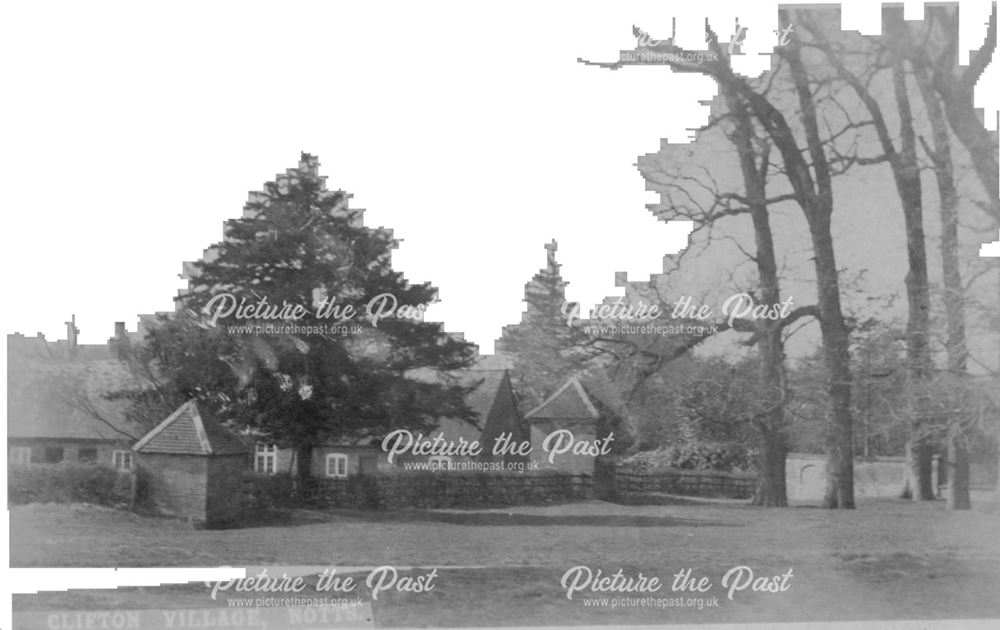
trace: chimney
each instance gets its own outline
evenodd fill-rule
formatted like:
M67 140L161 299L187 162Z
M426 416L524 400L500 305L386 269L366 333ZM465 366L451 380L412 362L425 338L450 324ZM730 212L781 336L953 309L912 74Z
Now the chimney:
M117 356L124 343L127 342L127 335L125 322L114 322L114 335L108 339L108 347L112 357Z
M77 338L80 331L75 324L75 314L73 314L70 321L64 323L67 325L67 352L69 357L75 356L77 349Z

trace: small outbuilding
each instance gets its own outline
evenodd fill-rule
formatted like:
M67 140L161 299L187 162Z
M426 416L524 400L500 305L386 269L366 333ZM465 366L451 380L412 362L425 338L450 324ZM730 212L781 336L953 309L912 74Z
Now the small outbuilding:
M239 520L241 513L242 478L248 468L248 448L242 440L215 420L201 412L196 401L192 399L180 407L132 446L136 456L136 464L148 498L156 510L162 514L184 518L208 526L220 526L234 523Z
M538 462L540 468L572 474L594 475L594 492L601 497L608 496L613 490L614 456L623 453L634 440L627 409L613 383L599 371L581 373L571 377L559 388L539 405L524 415L530 429L532 458ZM571 451L555 456L550 463L545 441L557 431L564 432L560 442L565 447L565 436L571 436L574 443L587 445L588 453ZM595 455L589 449L599 445L601 454ZM554 441L549 447L557 447Z

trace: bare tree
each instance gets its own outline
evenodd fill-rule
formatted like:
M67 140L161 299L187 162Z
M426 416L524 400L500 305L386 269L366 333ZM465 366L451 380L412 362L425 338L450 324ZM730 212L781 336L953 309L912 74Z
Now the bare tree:
M823 505L829 508L854 509L853 460L853 421L851 411L851 381L848 330L841 304L839 277L831 229L831 218L834 207L832 179L833 169L826 155L809 75L802 57L802 47L794 41L778 51L787 64L799 107L796 114L804 131L805 143L803 147L778 103L756 89L755 83L735 73L730 64L728 55L712 28L706 22L707 55L681 49L670 40L663 40L651 49L624 51L616 62L604 63L579 60L586 64L615 70L628 65L649 65L641 53L657 52L674 71L699 73L712 78L741 102L760 124L769 140L780 155L784 174L791 189L790 197L799 205L806 219L812 244L818 299L817 309L825 358L829 375L828 391L831 408L831 420L827 442L827 471L828 485ZM781 23L786 27L790 22L790 12L781 12Z
M817 47L836 74L849 88L870 118L881 153L873 156L848 156L847 160L862 164L886 164L890 167L904 216L908 269L905 281L908 301L907 348L911 376L916 379L928 379L933 369L930 341L930 291L924 227L920 167L917 158L915 125L906 83L905 56L900 52L899 36L876 39L869 38L857 40L857 48L853 50L844 38L834 39L821 28L816 20L807 17L800 21L800 34L804 32L812 36L809 45ZM906 449L910 472L906 492L915 500L934 500L932 483L932 446L929 436L919 428L927 419L918 416L913 419L915 428ZM877 89L885 84L878 81L888 70L898 118L897 146L877 95ZM891 21L893 11L889 9L887 19Z
M951 153L950 136L937 91L933 90L930 73L926 67L914 67L914 74L931 128L932 146L921 138L925 152L933 164L940 206L941 235L940 246L942 263L946 325L946 370L957 376L966 374L968 352L965 329L965 295L959 258L959 239L958 196ZM969 457L960 423L956 422L949 425L946 438L948 450L948 505L950 509L969 509L971 505L969 493Z
M770 167L770 145L755 130L753 118L744 101L726 85L721 85L726 112L706 127L702 133L717 125L726 129L729 142L736 148L744 190L740 193L722 191L706 171L700 179L647 169L649 160L639 162L648 187L662 193L663 199L656 212L662 219L686 219L695 221L697 231L721 219L737 215L749 215L753 226L755 251L745 253L755 264L758 281L755 296L758 303L773 305L782 301L773 233L770 222L769 205L787 199L781 196L770 199L766 196ZM789 394L786 384L783 331L801 316L817 314L816 307L799 307L785 319L733 320L734 327L752 335L742 343L756 346L759 355L757 398L743 414L759 435L758 487L752 502L756 505L778 507L787 506L785 475L785 460L788 450L787 422L784 407ZM708 204L700 204L687 189L695 186L708 193Z

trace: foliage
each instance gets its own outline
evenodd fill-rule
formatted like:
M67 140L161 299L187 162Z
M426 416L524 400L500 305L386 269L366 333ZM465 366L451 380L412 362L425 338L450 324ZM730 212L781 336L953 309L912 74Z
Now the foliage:
M434 509L502 506L576 500L589 497L591 486L583 476L552 472L525 474L517 472L407 471L402 473L373 476L356 476L342 480L320 479L311 481L310 497L313 503L322 506L367 509L372 510L408 507Z
M295 503L295 496L293 490L293 480L291 475L285 472L270 474L264 474L247 472L243 477L244 492L249 495L246 508L253 511L292 507Z
M626 468L647 472L670 468L686 470L709 470L725 472L748 472L754 470L755 465L754 458L756 453L744 443L689 443L638 453L625 461Z
M586 337L578 328L568 325L565 310L572 307L565 302L565 282L560 275L559 266L555 261L556 243L545 246L549 255L546 268L539 271L525 286L525 310L520 323L506 326L496 344L497 352L509 358L513 365L512 376L514 388L518 393L522 409L533 408L564 383L568 377L588 364L595 354L586 344Z
M646 381L633 398L632 408L639 430L639 449L653 450L671 445L710 442L747 442L753 439L753 432L747 421L747 412L754 407L756 395L753 385L757 372L750 360L734 365L718 357L706 358L686 356L675 361L655 376Z
M109 467L101 466L61 463L51 464L12 465L8 467L8 496L11 504L43 503L86 503L114 507L132 507L132 474L119 471Z
M241 218L227 221L224 238L188 269L189 289L178 296L178 313L158 319L139 348L125 347L122 356L152 383L152 388L115 393L132 401L132 414L163 416L189 397L197 398L219 417L259 432L278 445L294 447L305 453L320 440L349 436L377 436L395 427L429 429L442 416L472 419L464 400L467 389L450 381L443 373L470 365L476 351L473 345L444 332L441 324L422 321L422 310L437 297L431 284L412 284L391 267L391 251L398 245L389 229L365 227L361 210L349 208L347 192L327 190L316 158L304 153L299 165L251 195ZM398 307L382 320L371 317L383 299ZM245 324L297 325L252 332L231 327ZM269 307L286 308L299 310L294 318L278 313L261 314ZM240 319L240 309L226 311L225 306L260 306ZM415 378L418 370L429 370L439 377ZM346 317L344 309L353 309L354 316Z

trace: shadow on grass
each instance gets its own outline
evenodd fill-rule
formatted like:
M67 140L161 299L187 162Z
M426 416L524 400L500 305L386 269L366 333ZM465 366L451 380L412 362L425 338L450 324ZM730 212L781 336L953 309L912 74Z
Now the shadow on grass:
M665 527L688 526L711 526L732 527L732 524L685 518L633 515L585 515L562 514L556 515L466 511L398 510L374 511L370 512L353 510L330 510L324 513L336 517L376 523L441 523L468 526L533 526L544 527L555 526L562 527L571 526L594 527Z
M703 506L707 505L724 506L737 506L750 505L750 499L735 499L723 497L701 497L680 495L665 493L631 493L622 495L611 501L617 504L631 506Z

